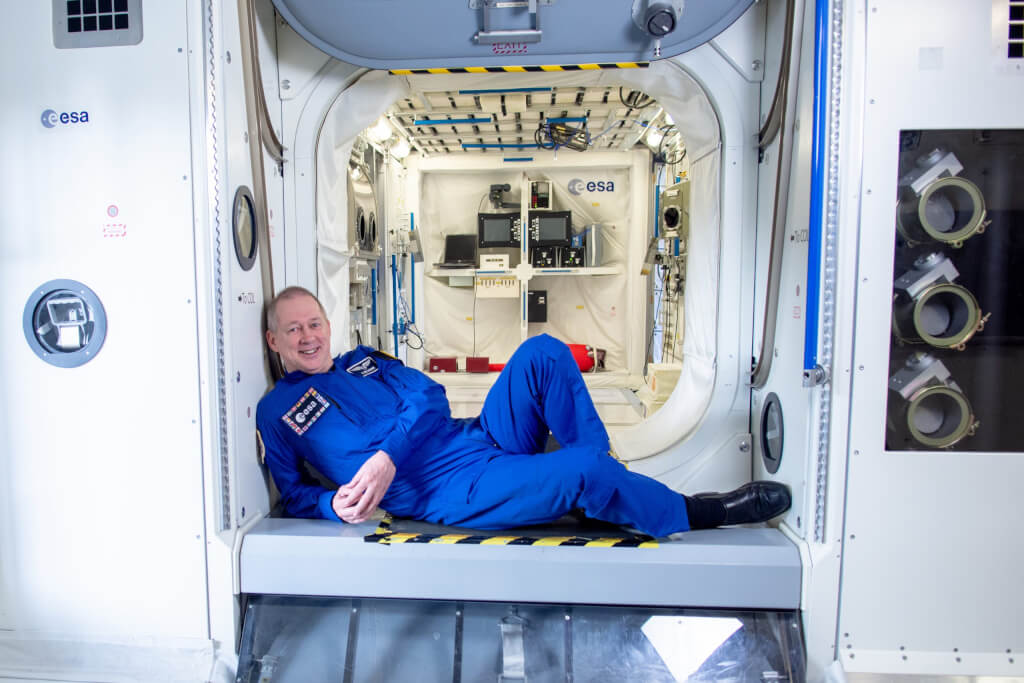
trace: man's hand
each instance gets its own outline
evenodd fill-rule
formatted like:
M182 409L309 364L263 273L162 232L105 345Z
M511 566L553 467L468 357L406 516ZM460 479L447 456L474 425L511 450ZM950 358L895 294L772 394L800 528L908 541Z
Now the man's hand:
M341 519L349 524L366 521L382 499L393 480L396 470L394 463L386 452L378 451L365 462L350 482L340 486L332 501L332 507Z

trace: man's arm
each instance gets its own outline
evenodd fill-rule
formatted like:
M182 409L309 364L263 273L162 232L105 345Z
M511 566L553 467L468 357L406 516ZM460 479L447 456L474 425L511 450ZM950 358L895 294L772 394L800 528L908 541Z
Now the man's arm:
M281 499L289 515L302 518L321 518L336 521L342 521L333 509L332 502L335 492L317 484L302 466L302 457L280 436L276 425L260 419L259 410L257 416L258 433L263 449L265 462L281 495Z
M417 447L446 419L450 417L450 410L444 388L421 372L407 368L398 360L381 354L373 353L381 374L378 379L388 384L400 398L395 424L375 454L368 459L351 480L339 488L332 501L333 511L345 522L364 522L379 504L393 480L397 469L406 463Z
M334 495L332 501L333 510L344 522L353 523L366 521L380 502L393 480L396 469L392 460L386 452L380 450L365 462L350 482L342 485Z

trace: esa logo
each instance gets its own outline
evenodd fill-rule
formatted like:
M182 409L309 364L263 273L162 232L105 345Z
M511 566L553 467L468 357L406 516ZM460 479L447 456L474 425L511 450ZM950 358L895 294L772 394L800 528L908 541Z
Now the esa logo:
M594 180L586 181L576 178L569 181L567 188L572 195L579 195L583 192L614 192L614 182L610 180L606 181L602 180Z
M89 115L87 111L58 113L51 109L48 109L41 113L41 122L44 127L49 128L53 128L60 125L83 123L89 122Z

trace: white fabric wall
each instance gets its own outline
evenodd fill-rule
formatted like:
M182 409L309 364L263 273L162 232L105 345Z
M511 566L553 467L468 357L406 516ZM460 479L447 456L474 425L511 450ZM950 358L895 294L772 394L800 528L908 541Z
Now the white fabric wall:
M316 149L316 198L317 272L318 294L332 323L332 349L336 354L350 348L349 316L349 267L347 173L352 147L359 133L374 123L394 101L405 95L408 89L405 81L382 72L370 72L340 94L326 115Z

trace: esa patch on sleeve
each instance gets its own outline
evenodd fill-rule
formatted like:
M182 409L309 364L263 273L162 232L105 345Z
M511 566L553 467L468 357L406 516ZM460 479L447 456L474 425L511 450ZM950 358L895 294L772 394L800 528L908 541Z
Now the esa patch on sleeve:
M298 435L303 435L327 409L329 404L327 400L317 392L314 388L310 388L303 396L282 418Z
M347 373L364 377L371 375L378 371L378 366L376 360L371 356L367 356L347 368Z

